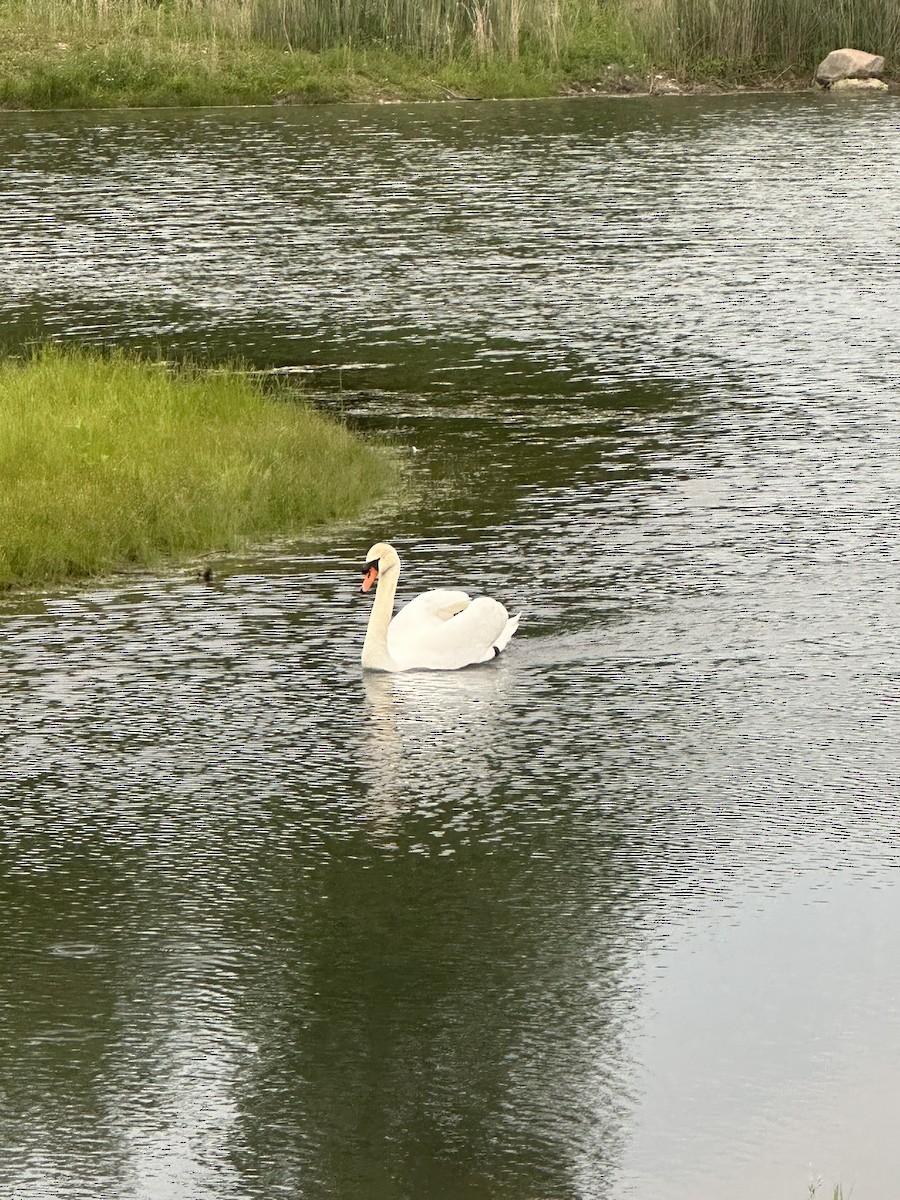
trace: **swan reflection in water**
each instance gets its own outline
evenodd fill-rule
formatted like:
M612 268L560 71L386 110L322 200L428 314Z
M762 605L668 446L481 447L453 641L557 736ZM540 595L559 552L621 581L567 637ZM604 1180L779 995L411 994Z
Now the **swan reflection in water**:
M362 675L368 714L366 745L368 759L373 768L368 776L369 798L380 822L415 810L422 811L453 799L489 789L486 758L501 736L501 725L508 711L515 675L505 664L498 663L463 671L443 672L427 671L398 674L364 671Z

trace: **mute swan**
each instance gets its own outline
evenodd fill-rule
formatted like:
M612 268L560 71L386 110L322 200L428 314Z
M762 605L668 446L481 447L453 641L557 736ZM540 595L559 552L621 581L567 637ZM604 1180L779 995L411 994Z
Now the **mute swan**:
M397 551L388 543L377 543L368 551L361 591L366 592L378 581L375 599L370 616L361 659L363 668L397 672L420 669L433 670L452 670L487 661L499 654L517 629L520 615L510 616L502 604L483 595L471 600L468 594L460 590L436 589L422 593L406 605L392 618L394 600L401 567Z

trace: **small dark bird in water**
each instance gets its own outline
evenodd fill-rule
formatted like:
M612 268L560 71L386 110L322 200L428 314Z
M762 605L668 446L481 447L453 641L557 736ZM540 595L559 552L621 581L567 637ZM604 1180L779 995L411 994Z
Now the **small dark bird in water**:
M204 582L208 583L212 582L214 575L211 567L207 565L204 570L200 573L200 577Z

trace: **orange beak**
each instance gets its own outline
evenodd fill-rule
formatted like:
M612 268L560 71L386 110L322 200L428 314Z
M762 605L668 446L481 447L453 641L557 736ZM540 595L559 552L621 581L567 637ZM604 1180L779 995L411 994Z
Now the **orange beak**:
M372 566L365 572L361 587L361 592L367 592L374 584L378 577L378 571L377 566Z

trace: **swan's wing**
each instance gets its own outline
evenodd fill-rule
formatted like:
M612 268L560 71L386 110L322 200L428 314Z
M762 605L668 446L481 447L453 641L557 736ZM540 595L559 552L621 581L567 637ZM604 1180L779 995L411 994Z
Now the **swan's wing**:
M484 596L471 600L466 592L447 589L437 589L418 596L401 610L392 621L388 631L388 647L391 658L408 669L454 669L491 659L500 650L495 648L500 639L501 649L515 628L506 633L511 620L503 604Z
M398 611L389 625L388 634L389 653L396 658L394 650L414 645L424 637L436 636L444 623L470 604L470 597L465 591L446 589L433 589L417 596Z
M398 628L403 628L408 624L413 627L423 627L427 625L439 625L470 605L471 601L470 596L463 590L442 588L430 590L420 594L404 606L395 616L392 624L398 624Z

